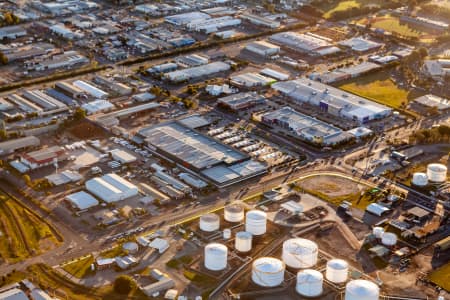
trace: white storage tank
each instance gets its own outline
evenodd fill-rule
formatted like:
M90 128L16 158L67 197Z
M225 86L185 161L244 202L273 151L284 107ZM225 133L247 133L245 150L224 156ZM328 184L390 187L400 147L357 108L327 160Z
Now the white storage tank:
M217 214L211 213L203 215L200 218L200 228L202 231L209 232L215 231L219 229L220 227L220 218Z
M246 252L250 251L252 247L252 235L250 232L242 231L241 231L236 233L235 242L235 248L237 251L245 253Z
M340 259L332 259L327 262L326 271L326 279L334 283L342 283L347 281L348 275L348 271L349 267L348 263L344 260Z
M308 297L316 297L322 294L323 290L323 275L319 271L307 269L297 273L296 290L300 295Z
M422 187L426 186L428 183L428 178L427 174L426 174L422 172L417 172L413 174L412 181L411 181L413 185L417 186Z
M306 239L298 238L295 238L287 240L283 243L282 255L282 259L287 266L294 268L309 268L313 266L317 263L318 251L318 247L316 243L312 241Z
M241 222L244 218L244 209L243 205L239 204L233 204L226 206L224 209L224 219L228 222L234 223Z
M204 254L205 256L204 261L204 265L206 269L214 271L219 271L225 269L227 265L227 260L228 250L226 246L222 244L216 243L211 243L206 245L204 249Z
M384 232L384 228L383 227L379 227L377 226L373 228L373 234L376 238L380 239L382 236Z
M252 267L252 281L260 286L267 287L274 287L279 285L284 281L285 264L281 260L271 257L262 257L254 261Z
M427 166L427 176L429 181L437 183L441 183L446 181L447 177L447 168L445 165L437 163L432 163Z
M251 234L256 236L265 234L266 233L267 221L267 216L265 212L257 210L252 210L248 212L247 211L246 218L245 227L245 231L250 232Z
M345 300L379 300L379 287L375 283L365 280L351 280L346 286L345 296Z
M231 238L231 229L227 228L223 230L223 238L227 240Z
M137 252L138 250L138 244L134 242L126 242L128 243L124 243L122 247L123 250L129 252L127 253L133 254Z
M386 233L383 233L381 238L382 240L382 244L390 247L396 245L397 241L397 235L393 233L389 232L384 232Z

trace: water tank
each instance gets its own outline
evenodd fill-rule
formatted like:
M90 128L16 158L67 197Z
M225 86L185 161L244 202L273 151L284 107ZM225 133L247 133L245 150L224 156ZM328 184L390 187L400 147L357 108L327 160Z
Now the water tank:
M441 183L446 181L447 177L447 168L444 164L432 163L434 164L429 164L427 167L427 173L428 179L432 182Z
M384 232L386 233L383 233L381 238L382 240L382 244L386 246L392 246L396 245L397 241L397 235L393 233L389 232Z
M248 212L247 211L246 218L245 227L245 231L249 232L253 235L262 235L266 233L267 221L267 216L265 212L257 210L252 210Z
M122 247L123 250L126 251L131 254L136 253L138 250L138 244L134 242L126 242L128 243L124 243Z
M348 270L349 266L347 262L345 260L339 259L332 259L327 262L326 271L326 279L334 283L342 283L347 281L348 275Z
M372 232L375 237L379 239L381 238L383 233L384 233L384 228L382 227L377 227L379 226L375 227L374 227Z
M223 238L226 239L226 240L231 238L231 231L228 227L227 229L224 229L223 232Z
M274 287L279 285L284 281L285 264L281 260L271 257L262 257L254 261L252 267L252 281L258 285L265 287Z
M208 214L202 215L200 218L200 228L202 231L209 232L215 231L219 229L220 227L220 217L216 214L210 213Z
M224 209L224 219L228 222L234 223L241 222L244 218L244 209L243 205L239 204L233 204L226 206Z
M323 290L323 275L319 271L307 269L297 273L296 290L300 295L308 297L316 297L322 294Z
M236 233L235 242L235 249L240 252L245 252L243 253L250 251L252 247L252 235L250 232L242 231L241 231Z
M417 172L413 174L412 181L411 181L413 185L423 187L427 185L428 183L428 178L427 174L421 172Z
M207 245L206 244L204 251L205 258L204 261L204 265L206 269L214 271L219 271L225 269L227 265L227 260L228 250L226 246L222 244L216 243L211 243Z
M283 243L282 258L286 265L293 268L309 268L313 266L317 263L318 251L318 247L316 243L307 239L297 238L287 240Z
M351 280L346 286L345 296L345 300L379 300L379 287L375 283L365 280Z

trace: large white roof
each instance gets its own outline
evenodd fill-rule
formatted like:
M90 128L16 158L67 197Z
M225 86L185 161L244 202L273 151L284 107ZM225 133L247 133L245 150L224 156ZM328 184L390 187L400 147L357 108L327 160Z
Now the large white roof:
M110 173L102 177L103 180L118 189L122 192L125 192L131 189L137 189L137 187L133 184L114 173Z
M68 200L75 206L80 210L88 209L89 208L97 205L100 203L91 195L83 191L79 191L81 192L74 193L66 196L67 201Z

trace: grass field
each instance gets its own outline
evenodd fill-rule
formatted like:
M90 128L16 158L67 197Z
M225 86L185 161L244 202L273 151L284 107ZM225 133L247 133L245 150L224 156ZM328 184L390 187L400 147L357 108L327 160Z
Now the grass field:
M385 2L382 0L346 0L344 1L321 1L321 5L318 8L324 11L323 17L327 19L331 17L333 13L337 12L341 12L353 9L354 8L360 8L367 5L378 5L382 6Z
M400 87L390 78L389 72L385 71L379 72L356 78L345 82L337 87L349 92L374 101L394 108L398 108L402 106L402 104L407 104L412 99L419 96L421 96Z
M55 248L59 242L47 224L29 210L25 208L5 194L0 192L0 255L2 259L12 263L17 262L32 256Z
M429 275L429 280L448 291L449 289L450 291L450 263L447 263L447 264L436 270Z
M94 262L94 256L90 255L79 259L78 259L63 266L62 268L67 272L73 276L81 279L93 274L93 271L91 270L91 266Z
M419 38L424 33L411 27L406 24L400 22L400 20L396 17L387 16L380 19L372 23L372 27L375 28L382 29L391 32L395 32L400 35L402 36L409 37L415 37Z

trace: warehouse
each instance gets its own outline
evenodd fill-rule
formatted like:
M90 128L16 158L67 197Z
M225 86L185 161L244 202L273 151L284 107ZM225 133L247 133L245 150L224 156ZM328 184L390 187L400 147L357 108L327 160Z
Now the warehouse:
M230 65L226 63L222 62L214 62L208 64L196 67L165 73L164 76L166 79L176 83L177 82L187 81L189 80L196 79L218 73L230 70Z
M103 99L104 99L108 98L109 94L104 91L84 81L78 80L77 80L73 82L73 85L77 87L87 93L96 98Z
M79 210L85 210L98 205L100 203L91 195L83 191L82 191L67 195L65 198L71 205L74 209Z
M380 49L384 45L364 38L359 37L355 37L347 40L341 41L340 40L339 45L350 48L353 51L361 53L373 51Z
M17 151L20 151L28 148L41 146L40 145L40 139L34 136L28 136L26 137L10 140L5 141L0 143L0 155L3 155L13 153Z
M261 119L263 123L273 126L277 126L283 128L301 138L314 143L322 145L329 145L336 142L336 137L342 134L342 130L324 122L300 113L289 107L285 107L263 115Z
M15 39L19 37L25 36L27 35L27 31L21 26L9 26L1 28L0 29L0 40L9 39Z
M224 106L232 110L236 111L249 108L257 105L266 103L266 98L262 95L257 94L259 93L253 92L248 92L244 93L240 93L220 98L217 101L219 105Z
M37 112L38 114L43 112L43 109L37 105L36 105L20 96L16 94L11 94L7 96L7 99L14 103L15 104L23 111L27 113Z
M14 108L14 105L3 98L0 98L0 111L6 111L10 110Z
M54 98L67 105L68 106L77 106L78 104L74 99L54 89L50 88L50 89L45 90L45 93Z
M245 14L240 15L240 18L246 20L251 23L255 25L267 27L273 29L280 27L280 22L274 20L253 14L247 13L243 13Z
M81 89L67 82L57 82L55 85L55 89L61 92L74 99L79 99L83 97L86 93Z
M445 110L450 109L450 101L447 99L430 94L429 94L422 96L415 99L413 101L422 105L426 107L434 107L438 109L439 110Z
M156 65L146 70L147 72L151 74L154 73L165 73L175 71L178 67L179 66L175 63L163 63L165 64Z
M138 133L144 138L147 143L151 145L156 149L176 160L181 160L183 164L198 170L211 166L225 162L231 164L247 158L245 154L239 152L223 144L218 143L212 138L202 135L178 122L172 121L143 129Z
M272 42L281 46L295 51L312 55L316 55L320 56L325 55L330 55L341 51L336 47L331 44L329 39L320 36L315 34L309 33L302 34L294 32L283 32L272 35L268 40Z
M130 154L127 152L123 150L117 149L113 149L115 150L110 151L110 153L112 157L115 161L118 161L123 164L126 164L134 162L137 160L135 156Z
M206 57L201 55L196 54L192 54L190 55L182 56L177 58L176 60L177 64L182 66L185 67L192 67L204 65L209 63L209 58Z
M24 154L21 157L21 162L28 166L32 169L36 169L42 167L54 164L56 162L63 160L67 158L66 153L63 147L57 146L53 146L51 147L45 148L35 151Z
M155 171L155 176L166 182L178 190L183 191L181 192L187 193L191 192L191 188L185 184L166 173L161 171L157 171L156 173Z
M144 183L140 183L139 185L143 193L150 197L151 197L155 200L158 200L161 204L165 204L169 202L170 200L170 198L166 195L162 193L156 189Z
M249 156L231 147L221 143L214 139L190 128L177 121L171 121L140 130L137 135L140 139L144 140L148 147L156 154L164 157L168 160L179 163L184 168L188 168L195 172L201 173L219 186L226 186L266 172L267 167L261 163L250 160ZM154 175L156 182L162 186L161 189L170 195L173 191L166 189L167 183Z
M63 103L53 98L39 90L33 90L29 91L25 91L22 96L40 106L46 110L52 110L65 107L67 106Z
M187 173L181 173L177 176L179 176L179 178L191 186L195 188L200 189L207 187L208 184L204 181L197 178Z
M289 79L290 75L288 74L277 71L270 68L265 68L260 71L260 74L265 75L280 81L284 81Z
M86 181L85 186L88 191L103 201L107 203L117 202L126 198L124 198L121 190L115 187L107 182L101 178L94 178Z
M319 81L327 84L336 82L353 78L372 72L381 68L379 65L371 62L363 62L363 63L356 65L348 67L337 69L336 70L324 73L325 74L318 75L316 79Z
M372 120L384 118L390 115L392 111L390 108L358 96L346 92L322 83L305 78L301 78L296 80L275 83L271 87L282 94L296 101L307 103L320 107L322 111L338 116L364 123Z
M103 180L121 191L123 200L124 199L129 198L138 195L138 187L133 184L114 173L110 173L102 177Z
M204 20L193 20L185 26L190 30L194 31L203 32L207 34L211 33L216 32L220 29L226 27L236 26L241 24L241 20L234 18L230 16L221 17Z
M115 81L106 77L102 76L95 76L94 81L97 83L102 85L119 94L122 96L126 95L130 95L132 92L132 88L124 84Z
M187 13L175 15L164 17L165 22L178 26L183 26L195 20L202 21L210 19L211 17L207 14L200 12L191 12Z
M230 79L230 83L236 86L241 87L245 87L250 88L252 87L267 86L277 81L273 79L256 73L243 73L245 74L241 74L234 76L233 75Z
M93 101L83 104L82 107L86 112L89 115L98 113L102 112L106 112L110 111L114 109L114 105L108 101L106 100L99 100L101 99Z
M257 41L249 43L245 46L245 49L253 53L255 53L261 56L266 57L274 55L279 53L280 51L280 47L278 46L265 41Z
M56 69L61 68L69 68L73 67L78 64L84 64L90 62L87 58L76 51L68 51L62 54L55 55L50 58L43 60L36 60L26 61L25 64L28 70L34 70L39 71Z

